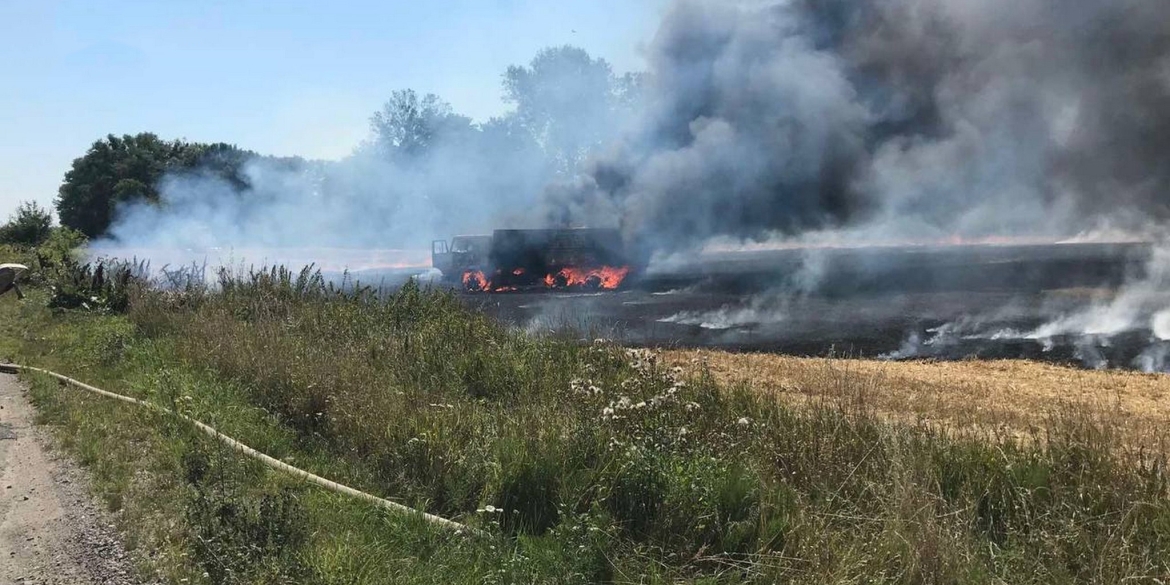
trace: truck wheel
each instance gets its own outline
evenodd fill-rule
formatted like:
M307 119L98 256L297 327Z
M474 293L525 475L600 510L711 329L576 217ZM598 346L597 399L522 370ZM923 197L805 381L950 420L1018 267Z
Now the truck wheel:
M478 274L472 274L464 279L464 287L469 292L483 292L486 288L486 283L482 277Z

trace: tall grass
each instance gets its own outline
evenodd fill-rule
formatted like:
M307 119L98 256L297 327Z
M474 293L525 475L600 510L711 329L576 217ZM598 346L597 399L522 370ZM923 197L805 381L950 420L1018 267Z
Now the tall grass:
M272 481L176 429L160 431L156 448L168 454L160 471L184 477L181 490L186 526L176 538L212 581L289 579L307 582L611 582L1154 583L1170 577L1170 511L1164 454L1131 453L1099 423L1071 416L1035 430L1034 438L976 437L933 427L886 423L867 411L861 401L788 406L744 386L722 387L703 371L664 368L653 352L517 333L465 309L452 294L409 285L391 295L331 286L315 273L275 270L223 276L215 292L190 288L181 294L147 289L135 293L125 317L89 316L80 326L95 332L121 323L116 341L76 341L65 353L103 355L85 362L96 372L134 380L137 393L179 407L275 454L365 490L485 529L496 536L483 542L435 534L426 527L363 512L364 507ZM40 396L46 410L67 413L78 407L46 389ZM864 388L867 380L843 375L840 384ZM116 349L82 350L97 342Z

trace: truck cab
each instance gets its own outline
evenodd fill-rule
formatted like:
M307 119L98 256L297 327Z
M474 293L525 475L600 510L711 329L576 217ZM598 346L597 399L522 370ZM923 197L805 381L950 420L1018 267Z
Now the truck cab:
M453 237L449 242L445 240L432 240L432 266L440 271L444 281L459 281L466 270L482 270L486 266L493 236L487 235L462 235Z

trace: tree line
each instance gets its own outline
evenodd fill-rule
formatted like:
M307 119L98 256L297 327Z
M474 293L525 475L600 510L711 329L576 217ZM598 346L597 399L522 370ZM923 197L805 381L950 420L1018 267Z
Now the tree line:
M356 148L350 158L379 161L409 169L441 148L454 152L448 159L478 157L483 168L499 167L503 158L527 161L523 164L540 168L539 180L573 175L592 149L606 141L623 118L633 112L641 83L639 74L615 75L609 63L577 47L565 46L542 49L527 66L510 66L502 75L503 99L513 108L505 114L479 124L458 113L441 97L408 89L393 92L386 104L370 117L370 137ZM106 234L120 207L134 201L161 205L160 184L165 176L199 175L216 177L244 193L252 181L244 167L258 160L292 169L306 169L322 163L300 159L263 156L230 144L166 140L148 131L137 135L107 136L94 142L84 155L74 160L58 191L55 206L60 224L92 238ZM48 211L26 202L0 232L0 239L37 241L49 228ZM530 189L530 184L500 184L499 189Z

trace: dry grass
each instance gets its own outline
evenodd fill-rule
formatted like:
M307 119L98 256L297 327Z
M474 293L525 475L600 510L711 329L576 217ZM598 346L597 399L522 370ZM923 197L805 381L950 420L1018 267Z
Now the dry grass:
M1170 376L1113 370L1094 371L1029 361L1009 360L940 362L932 361L897 362L793 357L769 354L735 353L706 350L678 350L663 352L667 363L695 368L705 364L709 372L720 382L747 385L777 394L787 401L798 404L827 401L864 406L888 418L946 424L948 428L1002 429L1016 434L1045 426L1046 421L1066 416L1088 417L1118 431L1130 445L1164 449L1163 436L1170 425Z

